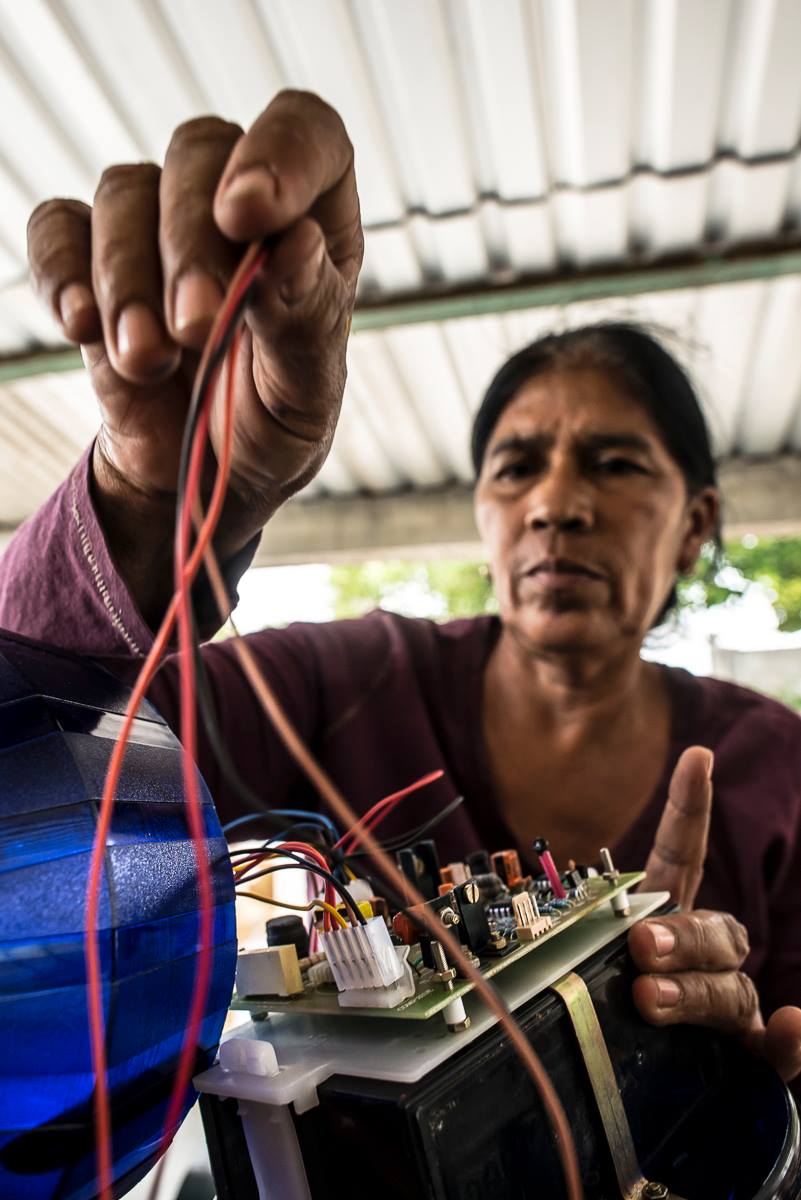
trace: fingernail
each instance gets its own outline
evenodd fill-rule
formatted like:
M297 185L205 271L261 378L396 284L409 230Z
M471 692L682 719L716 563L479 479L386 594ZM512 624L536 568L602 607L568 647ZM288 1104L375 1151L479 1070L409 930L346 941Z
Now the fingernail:
M656 979L657 986L658 1004L660 1008L670 1008L675 1007L681 998L682 993L679 984L670 979Z
M117 328L117 347L119 355L123 357L148 351L158 349L164 340L162 330L155 316L145 304L140 302L133 302L124 309L119 318Z
M209 325L214 319L223 299L221 289L211 277L202 271L190 271L179 280L175 295L175 313L174 318L176 332L180 334L186 333L194 328Z
M708 778L711 779L714 767L715 757L713 751L709 751L707 770Z
M87 311L94 310L96 306L93 292L88 285L78 282L73 282L65 287L62 291L59 298L59 307L62 323L69 325Z
M224 199L237 201L255 196L265 197L270 199L274 198L277 192L277 175L266 168L258 167L248 169L236 175L224 189L222 194Z
M325 251L325 243L321 240L311 256L295 274L281 284L279 294L284 304L291 307L300 303L312 292L318 283L320 278Z
M648 922L648 928L652 932L655 944L657 957L662 957L668 955L674 949L676 940L675 935L669 928L661 924L657 923Z

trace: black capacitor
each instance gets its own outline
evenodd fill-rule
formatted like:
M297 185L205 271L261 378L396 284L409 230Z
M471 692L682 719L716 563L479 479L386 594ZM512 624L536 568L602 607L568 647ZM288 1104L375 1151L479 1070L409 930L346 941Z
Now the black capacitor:
M477 850L466 856L465 863L470 869L473 876L482 875L489 875L492 871L489 853L485 850Z
M299 959L307 957L309 952L309 936L300 917L292 915L274 917L266 922L266 934L268 946L294 945Z

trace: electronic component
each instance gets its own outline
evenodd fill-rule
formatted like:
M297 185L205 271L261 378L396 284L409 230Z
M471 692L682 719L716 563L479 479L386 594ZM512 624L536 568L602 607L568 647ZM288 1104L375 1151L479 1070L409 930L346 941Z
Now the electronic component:
M460 942L469 949L474 956L480 956L487 948L491 939L491 932L484 903L479 886L472 878L453 891L457 905L460 921L457 928Z
M490 860L490 855L486 850L482 849L468 854L465 861L473 876L485 875L489 875L493 870Z
M295 945L280 945L271 947L240 951L237 957L236 976L236 994L242 999L271 996L284 997L302 994L303 984Z
M338 1004L342 1007L369 1009L392 1009L413 996L415 992L414 976L408 961L410 949L407 945L393 947L400 971L399 978L384 986L359 988L349 988L339 993Z
M440 880L439 858L434 841L429 839L417 843L410 848L400 850L397 855L397 862L401 871L427 900L433 899L437 894Z
M367 920L364 925L347 926L320 935L322 947L332 971L338 989L342 992L354 989L364 989L384 987L393 983L403 975L403 966L397 955L384 921L376 916Z
M619 880L620 873L614 866L609 848L601 848L600 855L603 872L603 879L612 886L616 886ZM617 892L612 902L613 911L619 916L624 917L628 916L630 911L628 893L624 890Z
M309 936L302 919L295 915L283 915L267 920L265 928L268 946L294 945L299 960L303 958L309 954Z
M507 849L493 853L491 857L492 869L504 882L510 890L515 889L523 884L523 876L518 851L511 849Z
M440 872L440 876L442 884L452 887L457 886L465 882L471 877L472 873L469 867L463 862L452 862L441 868Z
M560 878L553 859L550 853L547 838L537 838L533 843L533 847L538 856L555 898L557 901L566 899L566 891Z
M532 941L552 926L553 922L551 917L540 915L535 898L526 891L512 897L512 909L514 914L517 936L520 941Z

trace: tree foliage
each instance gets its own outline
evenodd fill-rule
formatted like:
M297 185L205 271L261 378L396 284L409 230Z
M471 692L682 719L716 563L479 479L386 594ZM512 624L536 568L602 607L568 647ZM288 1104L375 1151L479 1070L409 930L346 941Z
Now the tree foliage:
M376 561L353 565L339 565L332 568L331 580L336 618L358 616L378 607L408 615L426 616L435 619L446 619L495 611L496 607L489 575L479 562L443 559L424 561Z
M441 620L496 611L497 607L488 573L479 562L443 559L424 561L394 560L333 567L331 578L336 617L358 616L378 606L409 615L419 615ZM776 609L780 629L788 632L801 629L801 538L748 538L726 543L721 554L707 547L694 574L678 587L681 606L698 609L719 604L735 604L750 585L755 583L765 587Z
M694 608L736 603L750 585L759 584L765 589L773 604L781 631L792 632L801 629L801 538L766 538L746 537L741 540L726 542L722 554L717 554L710 548L706 549L693 576L681 584L679 591L681 603Z

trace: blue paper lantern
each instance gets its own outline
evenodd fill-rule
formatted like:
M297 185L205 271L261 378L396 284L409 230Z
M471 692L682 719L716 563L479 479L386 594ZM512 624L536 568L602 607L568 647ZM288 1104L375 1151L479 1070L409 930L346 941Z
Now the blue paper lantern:
M104 778L128 698L127 689L97 665L0 632L0 1196L7 1200L81 1200L97 1195L91 1061L88 1034L83 934L87 874ZM198 907L195 856L185 819L181 756L178 740L151 706L144 705L135 723L118 790L101 891L99 929L113 1130L114 1176L118 1195L134 1184L155 1161L190 1003L197 957ZM209 793L202 788L203 809L214 883L214 967L197 1059L198 1071L212 1063L233 988L236 952L233 880L223 836ZM188 1094L183 1115L195 1098Z

